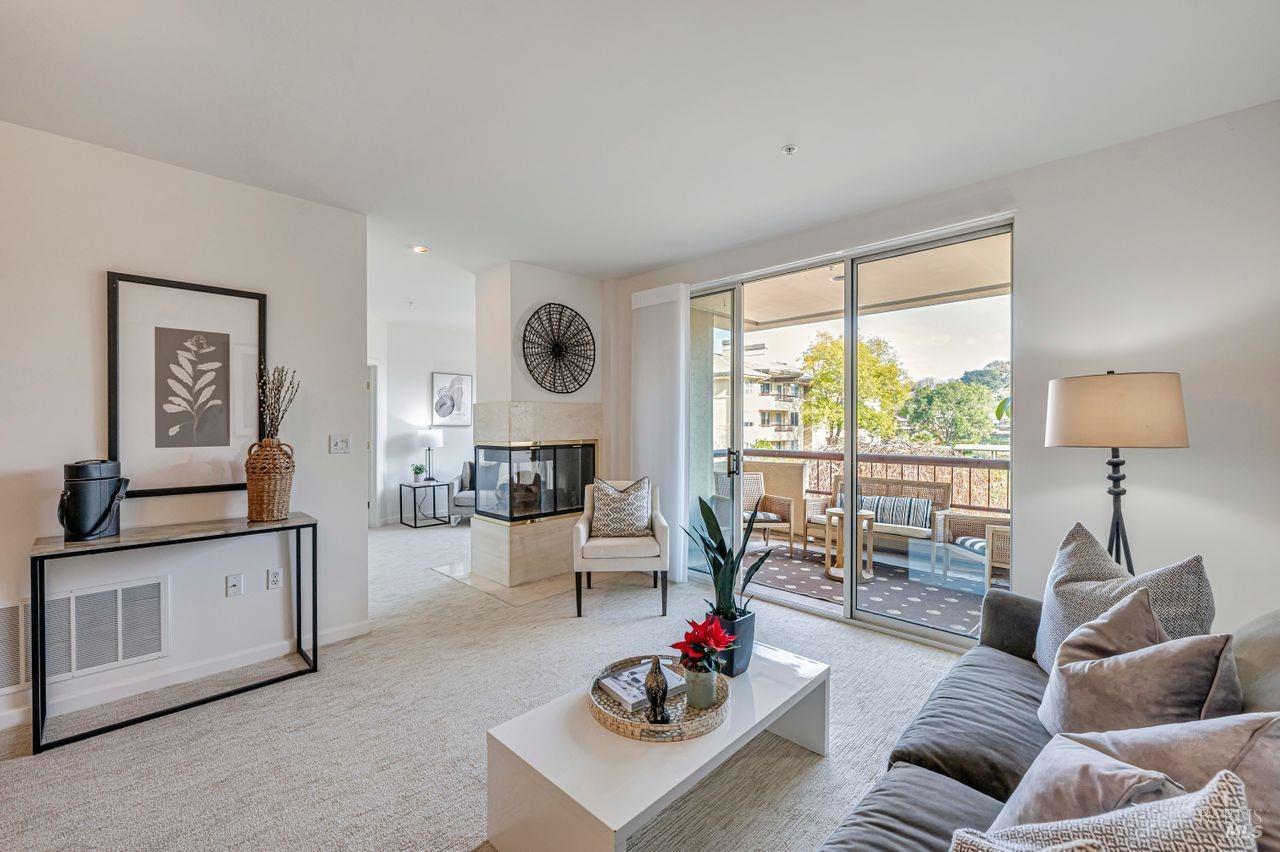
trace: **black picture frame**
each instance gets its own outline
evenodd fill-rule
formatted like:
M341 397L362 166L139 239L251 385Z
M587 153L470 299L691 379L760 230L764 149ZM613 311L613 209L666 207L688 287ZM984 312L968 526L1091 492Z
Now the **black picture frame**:
M109 271L107 275L107 381L108 459L121 462L124 475L128 477L128 471L120 457L119 396L119 284L125 282L237 298L249 299L257 302L257 331L259 364L265 364L267 335L266 294L229 288ZM129 498L246 490L246 483L217 483L208 485L129 489L125 496ZM265 420L263 412L258 410L258 441L265 437Z

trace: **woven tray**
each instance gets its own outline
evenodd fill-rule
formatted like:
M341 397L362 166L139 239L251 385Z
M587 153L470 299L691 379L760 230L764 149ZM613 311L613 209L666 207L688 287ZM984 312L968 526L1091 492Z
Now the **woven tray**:
M631 712L619 704L609 692L600 686L599 681L617 672L652 660L652 655L627 658L610 664L596 676L589 691L591 715L604 727L622 736L649 742L680 742L706 734L718 727L726 718L729 681L722 675L717 673L715 705L703 711L688 707L685 693L667 699L666 707L673 722L665 725L650 724L645 717L647 706ZM685 672L676 656L658 655L663 663L684 677Z

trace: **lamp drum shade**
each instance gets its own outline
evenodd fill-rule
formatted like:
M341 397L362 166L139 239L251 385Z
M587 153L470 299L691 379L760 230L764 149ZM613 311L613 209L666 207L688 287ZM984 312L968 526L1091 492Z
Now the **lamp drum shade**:
M421 428L418 431L420 445L431 448L440 448L444 446L444 434L442 430L437 428Z
M1171 372L1143 372L1139 373L1114 373L1053 379L1049 382L1045 443L1049 447L1156 448L1182 448L1188 446L1188 437L1180 378L1180 374Z

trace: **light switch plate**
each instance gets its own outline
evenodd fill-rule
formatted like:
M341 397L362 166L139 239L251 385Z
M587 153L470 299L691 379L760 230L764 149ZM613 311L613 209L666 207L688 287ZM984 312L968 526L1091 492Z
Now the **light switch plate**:
M226 597L243 596L243 575L238 573L226 576Z
M350 454L350 434L329 434L329 454Z

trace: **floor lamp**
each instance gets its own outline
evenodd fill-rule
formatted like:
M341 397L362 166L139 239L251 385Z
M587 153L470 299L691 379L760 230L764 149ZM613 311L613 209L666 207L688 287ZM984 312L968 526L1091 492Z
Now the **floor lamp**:
M1121 507L1121 497L1126 493L1120 448L1184 448L1188 446L1188 435L1179 373L1168 372L1108 373L1055 379L1049 382L1045 447L1109 447L1112 456L1105 462L1110 468L1108 493L1112 498L1112 515L1107 552L1132 575L1134 567Z
M440 448L444 446L444 440L443 430L436 428L419 428L418 433L420 443L425 447L426 474L425 481L430 482L436 481L433 474L432 460L431 456L433 448Z

